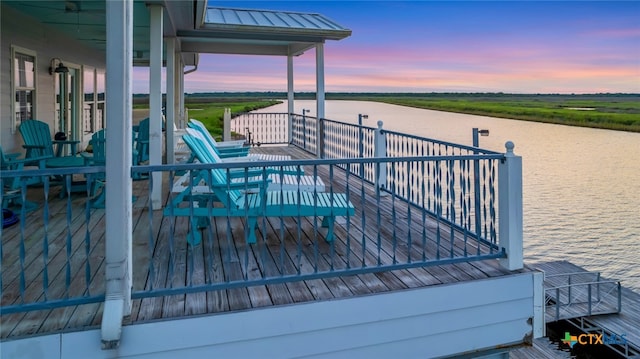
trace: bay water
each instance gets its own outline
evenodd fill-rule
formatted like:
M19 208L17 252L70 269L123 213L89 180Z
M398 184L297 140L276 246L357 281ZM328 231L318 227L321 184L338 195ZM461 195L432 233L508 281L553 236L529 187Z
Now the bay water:
M369 117L363 120L364 126L375 127L378 121L383 121L383 128L395 131L462 144L472 145L472 128L489 129L489 137L480 137L480 148L503 152L505 141L514 141L514 152L523 158L524 261L533 265L538 262L568 260L591 271L599 271L607 278L622 280L622 285L640 292L640 164L640 133L593 129L427 110L366 101L331 101L326 101L325 118L357 124L358 114L365 114ZM302 113L302 109L311 109L310 116L316 116L315 101L295 101L295 113ZM286 102L259 111L261 112L288 112Z

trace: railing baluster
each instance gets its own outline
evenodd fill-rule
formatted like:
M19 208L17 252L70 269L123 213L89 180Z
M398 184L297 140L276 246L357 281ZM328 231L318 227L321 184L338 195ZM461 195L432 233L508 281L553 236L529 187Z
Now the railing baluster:
M65 294L65 298L70 298L71 272L71 262L72 244L71 225L72 213L71 198L71 194L72 174L69 174L64 177L64 179L66 186L66 253L66 261L65 280L66 290Z
M91 192L91 180L92 176L89 176L86 185L86 190L85 192L87 200L85 202L85 292L87 296L90 295L91 271L90 255L91 251L91 233L90 229L91 209L91 201L89 200Z

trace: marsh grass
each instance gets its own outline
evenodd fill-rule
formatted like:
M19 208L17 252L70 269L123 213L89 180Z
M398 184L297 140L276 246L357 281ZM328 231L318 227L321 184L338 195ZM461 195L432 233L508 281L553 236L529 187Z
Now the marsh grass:
M498 96L481 96L477 97L453 95L449 97L424 95L419 97L367 96L367 100L427 109L504 118L587 127L636 132L640 132L640 96L636 95L604 96L589 98L584 98L580 96L522 95L512 95L508 97Z

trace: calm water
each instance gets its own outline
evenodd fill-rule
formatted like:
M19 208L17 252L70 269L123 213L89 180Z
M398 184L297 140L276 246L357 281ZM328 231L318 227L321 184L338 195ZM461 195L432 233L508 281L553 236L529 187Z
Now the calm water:
M532 264L536 262L566 259L589 270L600 271L607 277L623 280L623 285L640 292L640 267L638 258L640 254L640 134L519 121L418 109L371 102L349 101L326 101L326 118L348 122L357 122L358 113L367 114L369 118L363 121L366 126L375 127L378 120L382 120L387 129L458 143L471 144L472 127L490 129L489 137L480 137L480 147L504 152L504 143L509 140L515 143L515 152L523 158L524 245L526 262ZM311 109L311 117L316 114L314 101L296 101L295 112L302 113L302 108ZM262 110L265 112L287 112L286 103Z

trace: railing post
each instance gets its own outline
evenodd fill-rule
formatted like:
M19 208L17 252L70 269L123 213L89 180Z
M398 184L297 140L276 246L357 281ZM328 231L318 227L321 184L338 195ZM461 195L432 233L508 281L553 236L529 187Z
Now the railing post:
M509 270L515 270L523 268L523 218L522 195L522 158L514 154L513 150L515 146L510 140L505 145L507 151L504 158L499 165L498 171L499 183L499 246L505 250L507 257L500 259L500 264Z
M385 134L384 134L382 126L383 126L383 121L377 121L377 127L374 134L374 145L375 143L374 152L374 158L386 158L387 151ZM384 163L378 162L376 165L376 174L375 182L377 190L384 189L386 188L387 178L387 164L385 161ZM360 174L363 176L365 174Z
M287 138L287 142L288 144L292 144L293 142L293 114L294 113L290 112L287 117L287 129L288 133Z
M358 117L358 123L359 129L358 127L359 141L359 158L363 158L364 147L363 140L363 135L362 120L368 118L368 116L366 115L359 114Z
M230 108L226 108L224 109L223 122L223 141L230 141L231 139L231 110Z

